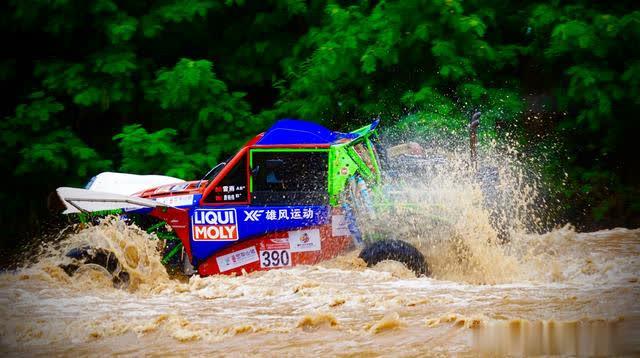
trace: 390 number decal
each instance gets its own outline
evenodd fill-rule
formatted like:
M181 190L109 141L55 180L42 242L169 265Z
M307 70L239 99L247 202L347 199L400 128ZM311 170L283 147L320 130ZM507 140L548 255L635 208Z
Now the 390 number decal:
M262 268L285 267L291 266L290 250L263 250L260 254L261 258L260 263Z

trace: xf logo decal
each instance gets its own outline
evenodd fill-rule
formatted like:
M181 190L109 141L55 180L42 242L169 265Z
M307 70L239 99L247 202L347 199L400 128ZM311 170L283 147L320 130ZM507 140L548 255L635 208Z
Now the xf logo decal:
M315 214L313 208L292 208L272 209L264 210L266 209L254 210L244 210L245 217L244 222L250 221L257 222L264 218L268 221L293 220L309 220L313 219Z
M251 210L249 211L245 210L244 213L245 213L245 217L244 221L259 221L259 220L262 215L264 211L265 210Z

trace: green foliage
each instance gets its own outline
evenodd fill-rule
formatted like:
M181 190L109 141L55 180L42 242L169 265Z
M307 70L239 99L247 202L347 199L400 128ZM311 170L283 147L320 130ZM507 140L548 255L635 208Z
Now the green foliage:
M187 117L175 123L178 131L173 131L171 137L178 134L180 139L174 143L190 154L176 157L188 164L165 165L166 170L194 175L193 170L179 169L175 166L200 168L196 173L201 173L222 159L221 155L227 155L238 147L265 124L252 115L248 104L243 98L245 94L241 92L229 92L226 84L215 76L212 61L202 60L192 60L183 58L172 68L159 70L153 84L147 87L147 98L157 103L163 111L157 115L168 123L174 118Z
M453 1L424 3L420 1L400 1L396 2L381 2L372 7L365 3L355 6L328 5L326 11L327 17L322 26L310 29L294 49L294 57L287 59L284 63L291 79L279 104L281 113L293 113L312 118L364 118L380 115L391 117L423 110L427 112L435 111L441 115L472 109L458 104L466 102L468 106L495 105L500 94L490 95L496 79L493 72L487 73L486 68L502 69L513 65L523 47L517 44L489 43L484 39L493 16L487 11L466 14L461 2ZM508 110L501 112L513 121L523 104L515 104L518 98L512 96ZM459 127L458 118L432 124ZM517 92L517 88L501 83L497 89ZM424 119L432 116L432 113L420 117ZM452 89L458 89L452 97ZM411 109L407 113L405 105Z
M45 175L52 177L65 178L69 176L73 178L84 177L93 173L97 170L103 170L109 167L110 161L101 159L99 154L93 149L89 147L67 127L62 126L56 121L55 116L64 110L64 106L50 96L46 96L41 92L37 92L30 95L30 103L18 105L14 115L6 119L0 126L0 138L2 161L6 168L13 168L13 174L19 177L29 175Z
M85 178L101 170L107 169L110 165L110 161L106 160L101 160L99 155L94 149L90 148L67 129L62 129L46 133L40 137L30 139L29 145L20 150L21 159L19 164L15 170L15 174L19 176L24 175L48 176L50 171L54 171L57 176L63 177L68 175L74 177L81 178Z
M284 0L249 1L165 0L148 3L107 0L13 0L2 4L1 23L13 52L0 62L0 77L12 91L4 103L0 125L0 164L8 170L7 186L26 195L25 201L11 200L8 193L0 195L8 204L0 215L9 224L22 210L37 218L47 193L61 185L79 185L101 170L168 174L188 179L198 177L278 117L297 117L320 121L339 129L349 129L380 115L386 123L427 135L465 131L469 115L478 109L483 112L481 138L501 138L505 132L514 133L531 151L548 157L547 177L556 180L571 219L600 225L638 223L640 215L637 162L629 159L637 150L633 144L640 122L633 120L640 109L640 50L634 44L640 42L640 9L625 2L603 3L584 1L531 1L521 2L462 0L353 2ZM591 218L579 216L586 211Z
M206 162L204 154L199 153L187 154L175 148L179 147L175 143L176 130L167 128L151 133L149 133L138 124L132 124L124 127L121 133L116 135L112 138L119 142L118 146L122 149L122 161L119 169L124 172L145 174L146 173L159 173L184 178L193 178L201 172L201 168Z

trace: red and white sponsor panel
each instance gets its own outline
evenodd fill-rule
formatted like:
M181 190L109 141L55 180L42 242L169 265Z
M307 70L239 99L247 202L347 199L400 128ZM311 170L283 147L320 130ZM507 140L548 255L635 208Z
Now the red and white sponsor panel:
M198 270L201 275L222 274L240 274L260 270L289 267L299 265L312 265L324 260L330 259L351 248L353 241L347 228L344 217L338 209L334 209L330 224L307 227L299 229L272 233L241 241L229 248L222 250L199 265ZM194 227L194 237L203 240L216 240L225 241L237 239L237 230L229 229L213 230L208 227L225 227L225 225L234 225L233 221L237 216L230 214L220 213L215 215L209 214L205 217L196 218L198 222Z

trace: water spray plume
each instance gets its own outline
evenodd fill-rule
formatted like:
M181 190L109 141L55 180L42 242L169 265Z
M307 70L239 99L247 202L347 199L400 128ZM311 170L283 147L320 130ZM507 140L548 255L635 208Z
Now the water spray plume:
M385 169L384 204L366 228L376 235L406 240L418 247L426 257L432 276L418 278L398 261L381 261L371 269L352 252L317 265L231 276L191 277L186 283L174 279L164 269L154 236L113 216L91 226L71 228L57 241L53 242L15 271L0 273L0 344L0 354L70 354L92 352L144 355L163 354L187 355L236 354L340 354L427 355L487 353L525 355L534 354L637 355L640 285L640 230L619 229L579 234L568 224L549 231L544 183L531 161L511 143L481 140L477 149L477 168L471 165L467 137L428 137L403 132L405 148L389 146L388 154L409 153L407 160L389 161ZM90 267L71 277L61 268L74 260L64 255L71 249L89 244L112 251L132 277L128 289L116 289L102 271Z

